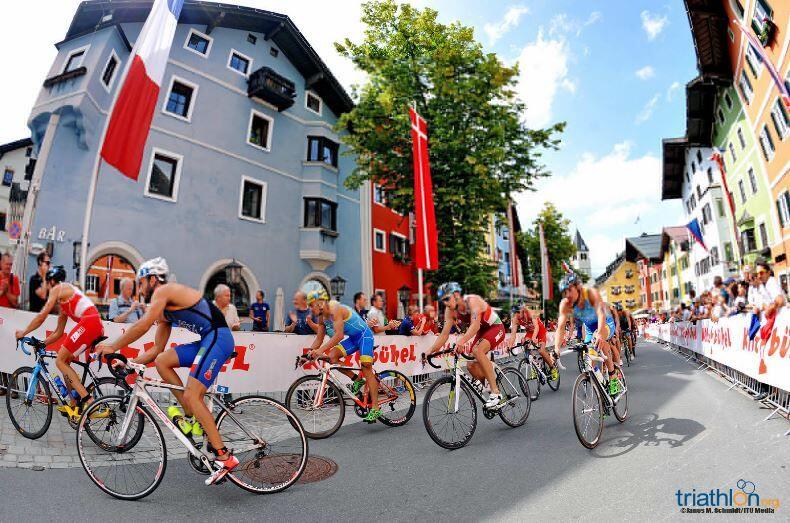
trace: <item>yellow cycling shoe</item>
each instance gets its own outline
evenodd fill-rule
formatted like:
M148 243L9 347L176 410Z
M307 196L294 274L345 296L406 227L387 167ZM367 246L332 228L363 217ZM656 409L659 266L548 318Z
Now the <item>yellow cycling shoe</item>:
M194 438L200 438L204 436L204 431L200 423L193 418L190 419L191 423L191 433Z

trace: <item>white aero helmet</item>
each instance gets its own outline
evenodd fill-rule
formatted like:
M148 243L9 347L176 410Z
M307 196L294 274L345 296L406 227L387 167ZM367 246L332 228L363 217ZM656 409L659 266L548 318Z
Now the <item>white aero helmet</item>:
M146 261L141 265L137 272L137 277L138 281L149 276L156 276L161 280L166 280L169 274L169 268L165 259L161 257L157 257Z

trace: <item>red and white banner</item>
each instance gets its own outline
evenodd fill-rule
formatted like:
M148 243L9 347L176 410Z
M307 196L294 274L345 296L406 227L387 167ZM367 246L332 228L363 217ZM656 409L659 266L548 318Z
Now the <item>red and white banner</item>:
M717 322L703 320L696 323L680 322L648 326L647 331L649 335L693 351L741 372L766 384L790 391L790 310L784 309L779 313L770 336L764 343L758 335L753 342L749 340L748 331L750 323L750 314L743 314L721 319Z
M414 182L415 217L416 221L416 253L415 260L418 269L433 270L438 269L438 251L437 244L438 238L435 217L432 183L430 171L428 151L427 122L410 106L409 110L413 148Z
M553 285L551 279L551 271L544 231L542 223L538 223L539 235L541 265L542 281L542 294L543 300L553 300Z

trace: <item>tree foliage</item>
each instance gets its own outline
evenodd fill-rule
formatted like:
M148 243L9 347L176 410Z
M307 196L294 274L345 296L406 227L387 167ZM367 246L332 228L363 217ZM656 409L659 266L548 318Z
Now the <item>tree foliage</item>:
M439 269L425 275L433 281L457 280L470 292L486 293L494 283L494 264L484 256L486 227L491 213L504 211L509 193L531 190L535 179L548 174L540 162L541 150L558 146L557 134L563 130L564 124L537 130L527 128L523 122L524 104L517 100L514 90L518 76L517 67L505 67L494 53L485 53L474 37L473 30L456 22L449 25L438 23L436 10L420 9L386 0L364 3L362 21L367 26L363 40L356 43L349 40L335 44L338 51L368 75L365 85L354 87L355 109L339 118L338 130L345 131L343 139L357 159L357 170L345 181L348 188L357 188L368 180L387 188L389 206L404 214L413 210L413 166L408 106L413 103L428 123L429 145L437 224L439 231Z

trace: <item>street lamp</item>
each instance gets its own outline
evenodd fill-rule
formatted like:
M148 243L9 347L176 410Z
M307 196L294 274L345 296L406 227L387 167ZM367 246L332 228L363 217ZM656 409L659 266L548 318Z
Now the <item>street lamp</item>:
M404 284L401 288L399 288L397 292L398 296L398 300L400 301L403 306L404 312L406 311L409 301L410 301L411 289L410 287Z
M241 273L243 266L237 262L235 258L224 268L227 282L231 284L231 286L237 286L241 281Z
M338 275L330 280L330 290L332 295L338 300L344 295L345 291L346 280Z

